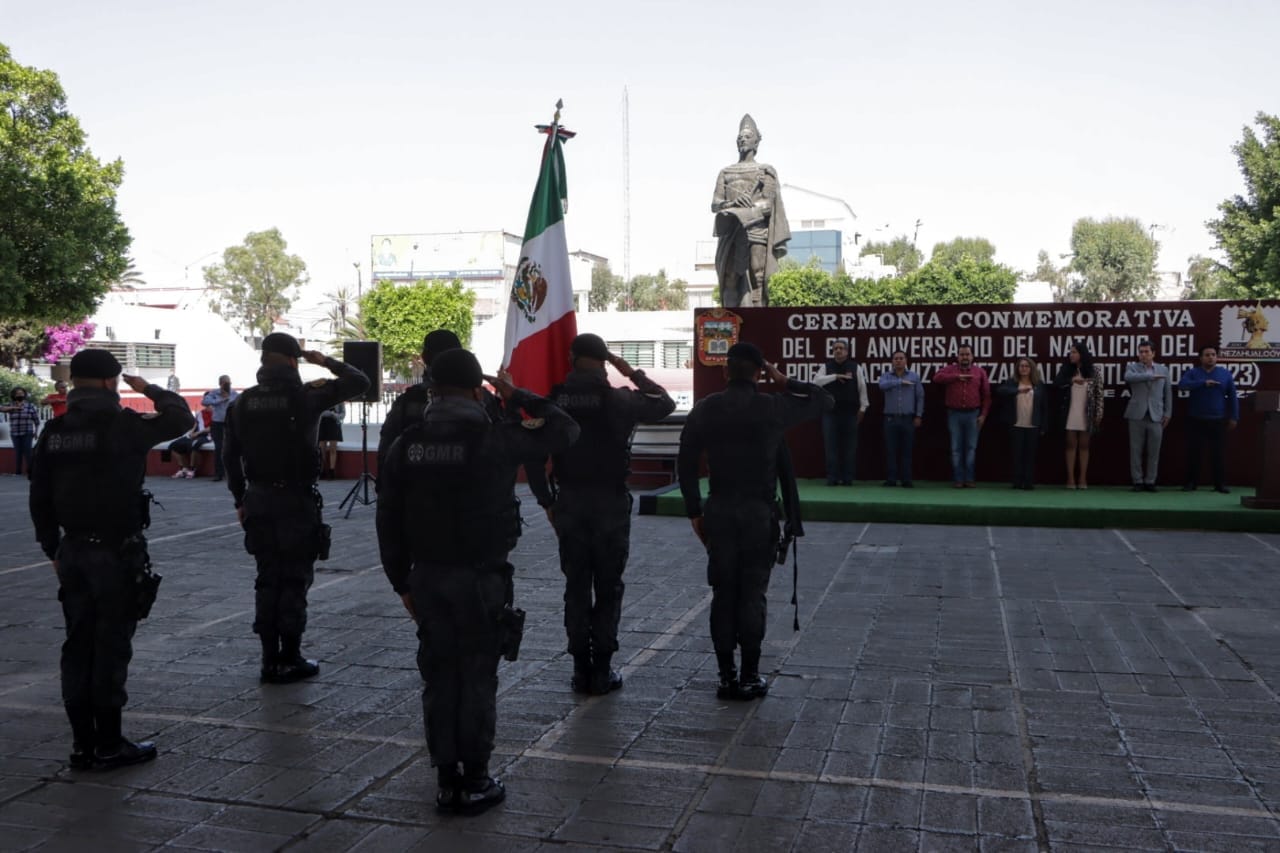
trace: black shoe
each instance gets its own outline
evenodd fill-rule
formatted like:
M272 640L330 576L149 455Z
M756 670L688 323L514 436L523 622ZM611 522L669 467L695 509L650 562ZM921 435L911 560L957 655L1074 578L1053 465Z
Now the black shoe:
M897 482L893 480L886 480L881 484L886 487L893 487L897 486Z
M468 780L458 791L455 809L456 813L466 815L477 815L502 802L505 798L505 788L501 780L495 777L486 777L478 782Z
M291 661L285 662L277 662L273 667L265 668L262 673L262 680L267 683L278 684L284 684L293 683L319 674L319 666L317 661L299 657Z
M839 482L836 480L828 480L826 485L830 487L838 486Z
M1134 484L1131 488L1131 492L1141 492L1145 490L1145 487L1141 484Z
M95 757L92 748L88 748L76 743L69 757L69 765L72 770L92 770L95 766Z
M1182 487L1182 491L1187 492L1191 492L1196 490L1197 486L1194 484L1187 484Z
M574 670L570 685L572 690L576 693L589 695L591 693L592 673L591 659L588 653L574 656Z
M1143 491L1150 493L1154 493L1158 492L1157 487L1153 484L1145 484L1143 487Z
M153 760L158 753L152 741L136 743L123 739L113 751L105 752L101 749L94 750L94 769L107 770L144 763Z
M1220 486L1215 486L1215 491L1222 494L1230 494L1230 489L1224 486L1218 485Z
M609 669L604 671L598 671L592 674L590 685L590 694L595 695L604 695L617 690L623 686L623 678L617 670Z
M735 670L730 672L721 674L719 683L716 692L716 698L724 701L737 698L738 684L737 674Z
M763 698L768 692L769 686L767 681L758 675L752 675L744 674L738 684L734 698L745 701Z
M904 481L901 483L901 487L906 488L913 488L913 481Z

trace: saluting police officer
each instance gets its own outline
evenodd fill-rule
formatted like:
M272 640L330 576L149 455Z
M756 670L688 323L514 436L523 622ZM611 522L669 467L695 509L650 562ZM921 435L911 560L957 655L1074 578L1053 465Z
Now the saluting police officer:
M492 422L482 405L482 371L473 353L458 348L438 355L430 367L434 399L421 422L407 428L389 449L377 509L377 530L383 568L417 627L419 646L417 660L423 679L424 722L431 760L439 775L438 810L474 815L505 798L503 783L488 774L496 723L497 666L503 639L500 619L511 600L512 566L505 560L514 540L509 531L519 518L509 496L516 468L523 460L563 451L578 437L579 429L571 418L548 400L511 386L504 378L489 378L509 408L524 408L532 420Z
M37 539L55 570L67 630L60 661L63 702L73 731L72 769L108 769L152 760L157 752L152 742L133 743L122 736L122 710L128 698L125 687L139 607L138 576L149 564L142 532L148 515L143 485L148 451L156 444L177 437L189 429L195 420L182 397L129 374L123 377L128 387L149 397L157 411L146 415L121 407L117 390L122 367L106 349L83 349L70 360L72 388L67 398L67 413L48 422L36 447L29 501Z
M322 411L363 393L371 382L358 368L314 351L303 351L295 337L277 332L264 337L257 385L243 392L228 410L224 456L227 480L245 535L245 548L257 560L254 630L259 636L263 649L261 682L289 683L318 674L318 663L301 655L301 640L306 624L307 593L314 579L314 560L328 558L328 527L322 523L322 500L316 485L321 465L316 441ZM299 359L328 368L337 378L303 383L298 371Z
M577 422L583 431L577 443L552 458L552 476L557 493L548 488L542 466L530 466L529 485L551 520L558 537L561 568L566 581L564 622L575 669L571 683L574 691L602 695L622 687L622 675L611 667L611 659L619 647L617 638L624 588L623 575L628 557L632 501L628 486L631 435L638 423L655 423L673 412L676 403L663 388L609 350L602 337L589 333L579 335L571 342L570 359L573 368L564 382L551 390L551 399ZM638 390L611 387L606 374L606 362L635 383Z
M681 434L677 465L679 483L693 530L708 549L708 581L714 590L709 622L720 675L717 697L749 700L765 696L769 685L760 675L759 663L766 620L767 589L779 534L776 461L786 428L817 417L834 405L830 394L813 384L787 379L752 343L738 342L727 351L727 388L695 403ZM700 491L699 464L705 452L709 469L710 493L704 508ZM770 380L786 387L783 393L758 393L756 383L762 368ZM735 666L735 648L741 649L741 677Z

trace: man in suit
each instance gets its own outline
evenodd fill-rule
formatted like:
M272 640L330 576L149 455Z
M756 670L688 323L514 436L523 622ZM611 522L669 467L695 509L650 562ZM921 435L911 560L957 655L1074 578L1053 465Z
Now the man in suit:
M1131 395L1124 414L1128 424L1132 491L1155 492L1159 458L1163 433L1170 419L1173 391L1168 368L1154 363L1154 349L1151 341L1145 340L1139 343L1138 354L1139 362L1127 364L1125 379Z

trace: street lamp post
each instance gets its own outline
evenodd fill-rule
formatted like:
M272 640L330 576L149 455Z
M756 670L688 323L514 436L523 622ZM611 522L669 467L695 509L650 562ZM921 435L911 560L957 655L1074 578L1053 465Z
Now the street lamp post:
M352 265L357 274L357 300L358 302L362 295L362 280L361 261L353 261Z

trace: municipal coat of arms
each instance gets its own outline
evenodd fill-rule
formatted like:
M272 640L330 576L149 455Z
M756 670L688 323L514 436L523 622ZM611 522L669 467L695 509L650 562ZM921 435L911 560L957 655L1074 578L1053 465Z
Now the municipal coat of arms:
M542 306L547 295L548 284L539 264L530 257L526 256L520 260L512 287L511 299L519 308L526 320L531 323L535 322L537 312Z

